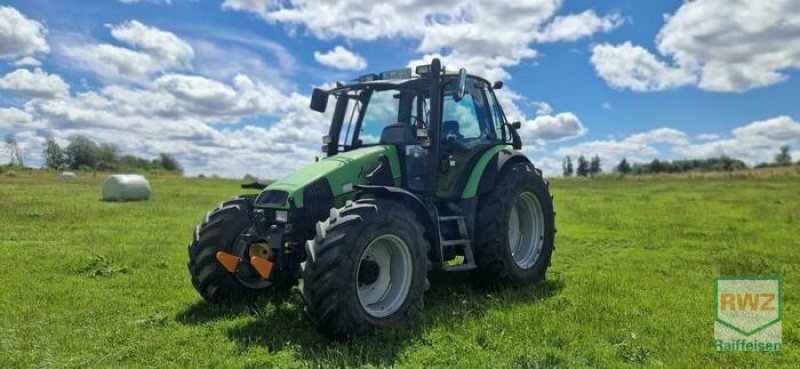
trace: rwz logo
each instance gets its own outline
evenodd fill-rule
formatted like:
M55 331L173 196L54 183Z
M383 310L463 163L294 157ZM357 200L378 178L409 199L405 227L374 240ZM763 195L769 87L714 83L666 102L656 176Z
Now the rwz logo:
M715 279L714 291L715 305L715 319L714 323L715 341L715 350L720 351L778 351L782 343L782 329L781 322L783 313L782 298L782 279L778 277L720 277Z
M775 293L764 293L758 294L748 293L742 294L724 293L720 295L720 311L775 311L776 309L775 301L776 295Z

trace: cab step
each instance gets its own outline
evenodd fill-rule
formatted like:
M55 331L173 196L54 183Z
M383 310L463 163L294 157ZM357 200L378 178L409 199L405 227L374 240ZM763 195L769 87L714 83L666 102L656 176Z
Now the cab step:
M443 271L468 271L476 268L472 247L472 242L470 241L466 226L465 219L463 216L456 215L454 216L444 216L438 217L440 225L444 222L456 222L458 229L460 238L456 239L444 239L441 233L439 237L440 251L440 255L444 255L444 247L453 246L463 246L464 256L463 262L461 264L449 265L443 262Z

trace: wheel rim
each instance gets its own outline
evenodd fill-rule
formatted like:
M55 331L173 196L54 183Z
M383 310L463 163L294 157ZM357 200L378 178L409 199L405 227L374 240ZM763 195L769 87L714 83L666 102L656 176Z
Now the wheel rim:
M406 300L411 282L412 272L412 261L408 245L401 239L394 235L387 234L378 237L369 244L361 256L356 274L356 283L359 301L362 307L369 315L379 318L389 316L398 310Z
M523 269L529 269L536 263L541 253L544 240L544 220L542 208L538 200L535 195L529 192L524 192L519 195L512 208L509 217L509 247L513 259L516 265Z

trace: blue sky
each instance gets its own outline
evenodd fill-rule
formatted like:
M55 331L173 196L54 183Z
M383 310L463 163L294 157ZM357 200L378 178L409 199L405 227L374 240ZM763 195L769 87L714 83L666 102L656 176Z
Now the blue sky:
M446 64L507 82L501 96L508 115L523 122L524 149L549 175L557 175L564 155L600 155L607 169L624 157L637 161L732 155L752 164L770 160L781 144L793 145L795 158L800 158L800 72L800 8L795 1L754 2L717 0L638 2L617 2L538 0L499 2L446 0L435 4L410 0L406 6L349 0L334 4L263 0L179 0L71 1L0 1L0 134L15 134L32 165L40 165L41 143L49 136L64 144L75 133L118 144L123 152L151 156L163 151L175 154L191 174L214 173L237 178L246 173L275 178L314 159L327 117L308 111L306 102L312 86L353 78L359 74L408 66L440 55Z

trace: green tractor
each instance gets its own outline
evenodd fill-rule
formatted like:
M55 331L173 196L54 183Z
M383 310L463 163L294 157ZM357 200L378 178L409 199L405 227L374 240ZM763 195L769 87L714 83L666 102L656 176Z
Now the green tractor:
M410 68L365 75L349 84L339 83L329 90L314 88L310 108L325 113L331 95L335 98L329 134L321 139L326 157L267 186L255 182L247 187L261 189L258 195L244 195L222 203L197 226L189 247L189 269L194 287L207 301L223 303L248 299L290 288L300 280L306 313L319 332L331 338L348 337L372 328L403 321L423 308L423 295L429 287L428 274L432 270L470 271L478 281L494 285L526 285L543 278L552 254L555 229L552 199L542 173L520 151L519 122L508 123L493 91L502 87L502 82L490 83L461 69L456 73L447 73L437 58L431 64L418 66L413 77Z

